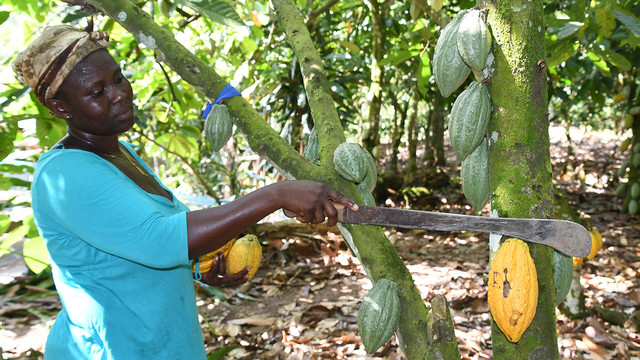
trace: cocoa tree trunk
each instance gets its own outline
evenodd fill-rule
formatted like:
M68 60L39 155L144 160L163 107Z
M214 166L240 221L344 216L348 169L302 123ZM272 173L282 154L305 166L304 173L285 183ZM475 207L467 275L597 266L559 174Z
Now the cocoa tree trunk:
M487 19L494 38L493 63L490 67L490 91L493 110L489 129L491 188L491 215L501 217L552 218L554 194L549 150L550 146L548 131L546 55L545 46L542 0L480 0L479 7L487 11ZM495 359L559 359L557 344L555 308L555 285L553 281L552 249L543 245L528 244L536 266L539 286L539 295L535 318L518 343L510 343L494 322L492 325L492 340ZM498 239L492 234L490 244L492 253L497 251Z
M233 97L227 104L235 124L247 139L252 150L270 161L285 177L320 181L362 204L363 201L354 184L343 179L335 172L332 160L334 150L345 138L320 57L312 43L302 16L289 0L272 0L274 11L297 57L303 76L309 104L317 129L320 146L320 165L312 164L280 137L243 97ZM353 253L360 261L368 276L373 281L383 278L395 281L398 285L401 311L396 336L407 359L423 359L427 356L428 342L427 318L428 311L405 264L379 227L355 225L340 225L340 230ZM213 100L227 83L212 68L177 42L172 33L156 24L149 15L127 0L85 0L91 5L99 9L120 24L138 40L153 50L162 61L166 63L186 81Z

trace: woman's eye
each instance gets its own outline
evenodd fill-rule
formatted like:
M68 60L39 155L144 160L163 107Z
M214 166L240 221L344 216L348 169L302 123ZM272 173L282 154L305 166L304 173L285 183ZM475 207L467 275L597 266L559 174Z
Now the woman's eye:
M115 82L118 84L122 83L124 80L124 76L118 76L117 78L116 76Z
M96 97L102 95L104 92L104 88L99 88L101 89L94 89L92 92L92 96Z

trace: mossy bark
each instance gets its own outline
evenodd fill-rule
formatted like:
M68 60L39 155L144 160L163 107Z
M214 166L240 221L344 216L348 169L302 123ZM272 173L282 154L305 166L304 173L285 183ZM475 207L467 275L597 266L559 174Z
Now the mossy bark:
M490 73L490 91L493 108L489 133L491 186L492 190L491 207L492 216L531 218L552 218L554 194L549 149L548 120L547 105L545 51L543 2L539 0L504 0L492 1L480 0L478 5L487 11L487 20L494 37L492 53L494 58ZM539 288L538 302L534 319L518 343L510 343L494 322L492 326L492 340L495 359L542 359L547 360L558 359L555 311L555 285L553 281L553 266L552 249L543 245L529 244L532 257L536 265ZM496 244L492 241L492 251L496 251Z
M246 137L252 150L270 161L288 178L319 180L362 204L362 198L358 193L354 184L343 179L337 175L333 167L333 151L345 138L334 104L320 57L312 43L301 14L288 0L272 0L273 6L299 61L314 122L317 127L320 146L320 165L313 165L295 150L272 129L243 97L234 97L227 104L235 124ZM408 359L424 359L427 355L427 321L428 311L405 264L379 227L354 225L341 225L341 230L354 255L358 257L372 282L384 277L397 282L402 311L396 335ZM89 4L99 9L119 23L141 42L154 50L160 59L165 62L186 81L213 100L227 83L207 63L198 58L177 42L172 33L156 24L149 15L127 0L86 0Z

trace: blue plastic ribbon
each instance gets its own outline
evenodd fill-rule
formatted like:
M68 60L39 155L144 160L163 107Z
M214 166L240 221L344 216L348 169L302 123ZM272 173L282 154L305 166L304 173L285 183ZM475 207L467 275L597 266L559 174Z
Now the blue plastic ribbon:
M200 258L199 257L194 260L195 262L195 279L199 281L200 281L202 277L199 267L200 262Z
M213 105L218 104L225 99L229 99L236 96L240 96L242 94L231 85L228 83L218 95L216 99L213 103L209 103L205 108L202 117L204 119L206 119L210 112Z

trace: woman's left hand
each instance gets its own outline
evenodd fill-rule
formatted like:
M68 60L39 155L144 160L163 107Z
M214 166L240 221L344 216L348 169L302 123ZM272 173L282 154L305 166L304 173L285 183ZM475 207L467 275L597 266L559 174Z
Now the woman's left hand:
M222 252L213 258L213 262L211 268L208 272L202 274L201 282L213 286L220 286L226 284L236 286L243 284L248 281L248 273L251 267L249 266L246 267L238 273L231 274L226 272L226 266L224 257Z

